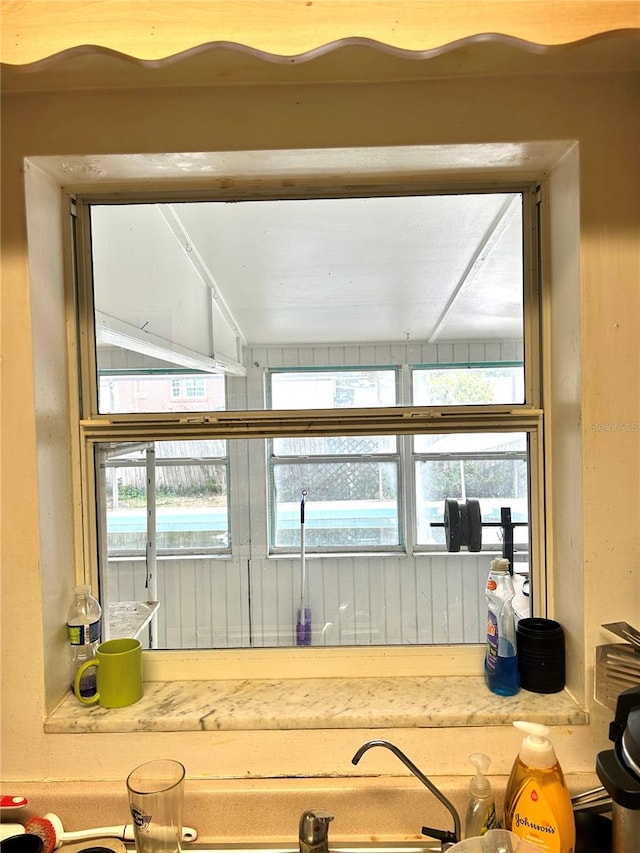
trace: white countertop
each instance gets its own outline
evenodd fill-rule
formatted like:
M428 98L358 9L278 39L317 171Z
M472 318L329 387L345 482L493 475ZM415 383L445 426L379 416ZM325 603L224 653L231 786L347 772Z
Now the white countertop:
M481 677L433 677L300 679L145 682L143 699L126 708L112 709L81 705L71 693L44 722L47 733L167 731L340 729L506 725L521 718L550 725L579 725L588 723L588 716L566 690L555 694L537 694L522 690L514 697L500 697L490 692Z

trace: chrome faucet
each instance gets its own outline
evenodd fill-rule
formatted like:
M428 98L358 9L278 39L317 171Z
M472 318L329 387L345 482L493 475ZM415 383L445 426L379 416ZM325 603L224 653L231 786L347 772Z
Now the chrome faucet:
M453 819L454 827L454 832L443 831L427 827L422 827L422 834L441 840L441 847L443 851L448 849L452 845L461 840L461 822L457 810L450 801L419 769L399 748L392 743L382 739L375 739L367 742L360 747L352 758L352 764L357 765L364 753L372 747L383 747L390 750L411 772L445 807L450 813Z
M334 819L333 815L326 811L321 809L311 809L303 813L300 819L299 826L299 845L300 853L329 853L328 842L328 827L330 822Z

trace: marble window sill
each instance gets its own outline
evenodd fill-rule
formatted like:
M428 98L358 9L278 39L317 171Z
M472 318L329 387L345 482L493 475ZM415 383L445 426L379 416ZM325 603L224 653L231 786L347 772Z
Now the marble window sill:
M488 690L482 677L387 677L387 678L252 680L146 682L143 699L125 708L111 709L81 705L70 693L46 720L44 726L47 733L103 733L144 731L169 732L228 730L285 730L478 726L505 725L522 718L550 725L579 725L588 723L588 715L566 690L559 693L543 695L522 690L514 697L498 697Z

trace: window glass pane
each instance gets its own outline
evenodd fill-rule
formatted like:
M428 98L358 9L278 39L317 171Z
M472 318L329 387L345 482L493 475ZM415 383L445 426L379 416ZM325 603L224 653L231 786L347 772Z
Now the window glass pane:
M208 551L229 546L226 504L209 505L201 495L197 505L193 503L194 497L193 485L215 483L220 490L226 491L226 469L221 466L206 466L159 469L160 490L156 516L157 550L174 552L190 550ZM147 540L146 529L147 522L145 469L137 466L118 470L117 477L118 484L115 494L113 489L108 489L109 507L107 518L108 546L110 554L144 552ZM176 489L176 481L181 482Z
M271 409L281 409L383 407L394 406L396 402L396 374L394 370L340 370L338 371L318 371L274 372L271 376Z
M233 409L374 407L399 405L392 369L384 371L379 365L411 364L516 365L523 360L523 192L489 192L411 194L287 199L275 198L90 205L93 297L97 371L101 386L105 377L186 371L222 371L234 382L258 364L299 365L308 371L295 376L284 373L273 384L271 401L241 392L228 395ZM224 397L192 380L163 390L110 384L99 389L99 412L194 411L222 408ZM430 377L428 389L415 389L417 405L438 405L444 393L445 404L468 392L468 382L450 373L445 384L458 387L442 391L442 378ZM521 401L521 389L508 390L505 376L497 389L474 388L470 402ZM336 364L354 369L335 375L327 365Z
M152 544L158 553L212 553L229 548L229 536L227 468L226 460L213 461L225 451L224 441L194 441L190 442L154 442L141 449L105 452L102 456L98 447L97 456L101 470L98 481L106 517L107 555L145 553L148 541L148 513L154 513L156 533ZM148 474L152 478L154 489L148 489ZM148 457L151 465L151 475L147 466Z
M414 436L414 452L436 454L440 456L465 454L500 453L514 453L525 454L527 449L526 434L510 432L475 432L473 433L424 434Z
M524 402L524 369L522 365L455 366L450 365L445 368L440 366L414 369L412 373L413 385L413 403L417 405L430 406L520 403Z
M98 391L100 413L138 413L225 410L225 377L218 374L205 374L197 376L182 373L178 374L158 370L145 372L127 371L110 371L99 366L99 376ZM107 358L103 351L102 357Z
M400 544L399 530L398 481L397 464L389 462L365 462L338 461L331 463L306 463L276 464L273 471L275 523L274 544L276 548L296 548L300 546L301 501L302 489L307 491L305 517L305 544L309 549L396 546Z
M519 525L514 528L514 542L525 546L528 542L528 460L526 435L521 433L479 433L423 436L414 436L414 447L418 457L415 462L416 496L417 540L420 545L445 545L445 532L443 527L445 500L452 499L461 503L471 499L479 500L482 520L482 545L496 548L502 541L501 508L508 507L511 511L511 520Z
M276 456L303 456L340 455L387 454L396 452L397 440L395 436L329 436L325 437L304 437L282 438L273 439L273 451Z
M334 189L321 198L263 198L158 203L86 204L91 220L92 280L79 304L94 304L80 322L94 326L97 373L82 384L94 383L99 412L131 415L131 434L150 439L136 448L104 442L98 448L99 517L103 520L100 561L110 583L101 586L109 601L142 601L155 594L160 604L153 630L154 648L294 647L302 588L312 613L313 645L392 645L481 643L485 640L487 554L445 553L444 500L481 502L483 548L501 550L500 510L511 509L521 569L528 558L528 444L525 432L459 434L457 413L448 412L446 435L384 435L395 407L505 405L504 429L511 428L509 406L524 402L524 272L530 229L523 229L523 203L533 203L530 189L416 196L407 185L400 194L345 198ZM136 418L136 414L213 411L250 409L252 416L233 420L233 440L153 441L161 435L203 434L193 418ZM317 435L287 436L286 410L324 409ZM351 416L344 408L369 408L367 436L334 435ZM123 433L115 418L91 425L110 441ZM255 438L247 438L261 408L278 412ZM83 397L83 419L93 418L94 393ZM308 561L305 587L301 574L302 529ZM157 590L150 592L148 573L156 573ZM306 491L304 529L299 506ZM148 551L151 533L157 559ZM225 428L221 418L209 434Z

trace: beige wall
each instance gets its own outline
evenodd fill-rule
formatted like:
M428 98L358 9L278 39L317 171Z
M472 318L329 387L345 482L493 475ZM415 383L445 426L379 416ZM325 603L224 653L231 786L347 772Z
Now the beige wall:
M151 753L181 756L193 777L321 775L341 774L355 748L373 732L316 732L323 749L309 751L309 732L194 733L43 736L42 723L47 694L54 695L61 665L42 638L62 633L73 569L73 548L60 540L56 512L73 513L67 484L51 476L38 487L36 432L50 439L39 446L41 470L65 470L66 439L61 429L65 400L48 399L46 410L36 412L33 352L60 352L61 332L54 320L48 325L47 289L41 285L33 321L38 324L38 340L32 340L31 296L26 243L23 161L24 156L240 149L577 140L579 148L581 239L579 259L559 255L555 264L580 263L580 292L557 293L556 340L562 344L547 373L554 386L553 419L570 425L560 435L582 434L583 455L558 438L554 463L557 478L554 508L554 615L569 626L569 641L592 714L592 725L556 733L566 771L591 771L596 749L605 747L609 714L589 700L594 644L611 639L599 627L601 622L622 619L639 623L640 436L640 301L637 187L639 183L637 76L607 73L430 80L396 83L174 89L112 92L57 92L7 95L3 103L2 148L2 779L118 779ZM385 732L433 775L467 773L467 754L480 748L493 756L495 772L506 773L520 737L498 727L490 730L409 730ZM565 372L558 352L568 359L578 352L581 369ZM562 341L562 324L582 331ZM37 228L55 227L44 215Z

